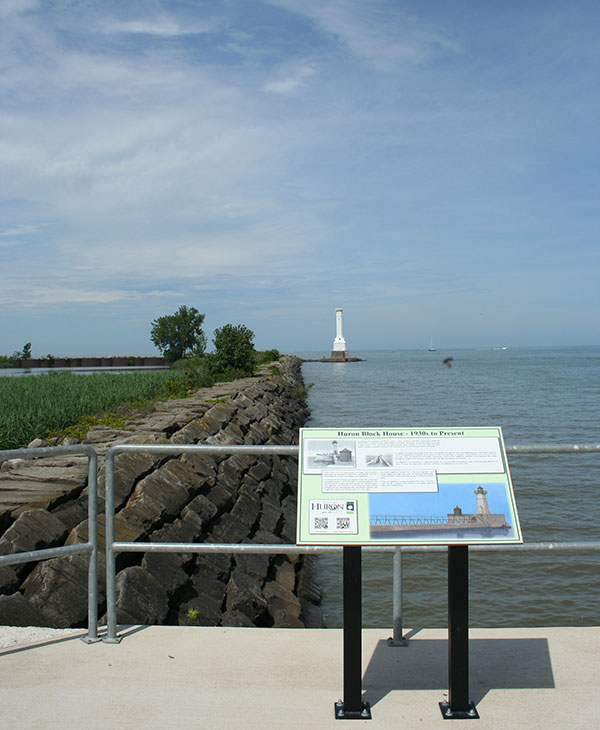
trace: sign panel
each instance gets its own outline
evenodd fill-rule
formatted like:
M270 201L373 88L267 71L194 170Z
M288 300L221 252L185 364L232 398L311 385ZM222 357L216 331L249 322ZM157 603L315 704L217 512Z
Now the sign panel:
M325 545L522 543L522 537L501 429L497 427L437 428L387 428L304 428L300 432L297 543Z

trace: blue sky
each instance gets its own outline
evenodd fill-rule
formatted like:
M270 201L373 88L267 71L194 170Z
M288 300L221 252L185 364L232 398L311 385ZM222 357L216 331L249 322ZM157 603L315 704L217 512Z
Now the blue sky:
M449 484L439 483L439 493L402 493L400 497L397 493L385 493L369 494L369 507L370 515L395 515L400 514L425 517L434 516L444 516L453 512L455 506L459 506L465 514L477 512L477 498L474 493L477 486L481 485L487 492L486 498L491 513L503 513L509 518L511 514L506 484L478 482L476 483Z
M34 355L153 354L150 321L185 304L205 313L207 334L226 323L244 323L256 332L256 346L287 351L329 350L335 333L334 307L344 306L344 332L351 350L426 347L432 336L437 347L600 344L599 300L600 4L580 0L519 2L363 0L102 0L1 0L0 5L0 353L9 354L31 340Z

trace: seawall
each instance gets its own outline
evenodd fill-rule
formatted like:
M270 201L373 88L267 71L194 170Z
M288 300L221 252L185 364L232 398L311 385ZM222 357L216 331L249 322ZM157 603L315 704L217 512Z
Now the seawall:
M175 457L133 452L117 455L115 462L116 538L124 541L295 543L297 459L287 457L256 457L236 455L220 458L191 454ZM311 559L292 556L149 553L117 556L117 618L119 623L297 627L321 625L320 592L315 583ZM92 426L84 440L99 452L99 616L104 612L104 470L102 455L115 443L232 444L297 444L298 431L308 416L299 359L287 356L251 377L199 390L189 398L158 403L152 414L139 414L128 422L126 431ZM87 458L58 455L30 460L10 460L0 465L0 555L87 540ZM0 625L84 626L87 619L87 564L85 556L77 555L22 565L0 567Z

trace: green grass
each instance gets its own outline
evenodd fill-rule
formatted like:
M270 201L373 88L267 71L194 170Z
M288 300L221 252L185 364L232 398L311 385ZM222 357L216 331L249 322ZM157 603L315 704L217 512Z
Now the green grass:
M78 375L68 372L58 372L34 376L0 377L0 450L24 447L36 437L42 438L54 434L68 435L68 427L91 425L98 423L124 423L121 419L124 411L142 408L151 400L186 396L190 389L202 387L203 383L194 383L186 372L155 371L143 373L97 373L89 375ZM119 414L105 413L118 407Z

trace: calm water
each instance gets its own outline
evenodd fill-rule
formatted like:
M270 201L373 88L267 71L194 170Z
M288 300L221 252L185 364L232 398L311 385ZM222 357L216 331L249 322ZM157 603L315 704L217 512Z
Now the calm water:
M600 347L488 350L351 352L366 361L346 364L304 363L304 382L313 384L308 396L312 415L307 426L432 426L502 426L506 444L547 443L600 443ZM470 623L477 626L600 625L600 553L550 554L506 553L472 555L470 561ZM600 454L512 456L509 460L525 542L600 540ZM404 555L405 626L445 626L447 621L446 555ZM390 627L392 614L391 576L392 555L363 555L363 625ZM320 581L325 593L323 606L328 626L342 625L341 558L326 556L319 558ZM450 354L454 359L450 370L441 361ZM316 353L299 353L304 357L321 357Z
M32 375L41 375L56 372L70 372L76 374L91 374L103 372L121 373L134 372L144 372L162 370L170 370L169 366L150 366L102 367L97 367L41 368L33 368L29 369L23 368L0 368L0 377L22 377Z

